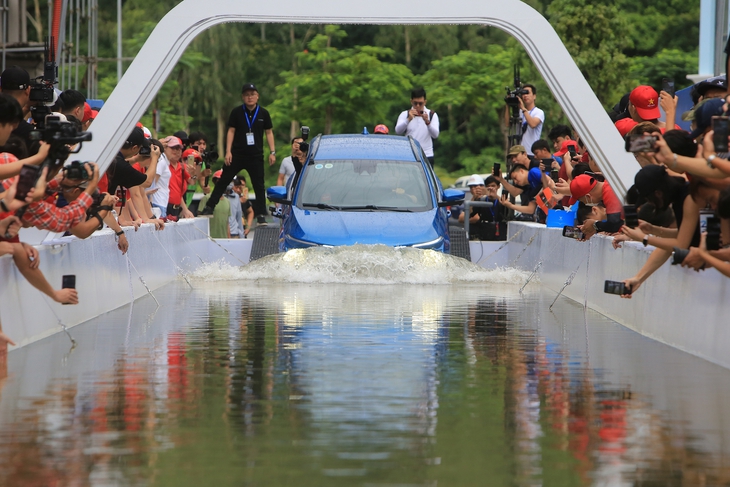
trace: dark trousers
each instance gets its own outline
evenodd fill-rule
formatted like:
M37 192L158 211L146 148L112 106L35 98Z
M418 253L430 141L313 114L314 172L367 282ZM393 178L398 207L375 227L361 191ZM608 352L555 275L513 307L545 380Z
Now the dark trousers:
M249 157L234 156L231 164L223 166L221 177L216 184L206 205L211 208L215 208L224 192L226 188L237 174L243 170L247 171L250 180L256 197L252 204L255 216L267 214L266 203L266 195L264 181L264 160L263 156Z

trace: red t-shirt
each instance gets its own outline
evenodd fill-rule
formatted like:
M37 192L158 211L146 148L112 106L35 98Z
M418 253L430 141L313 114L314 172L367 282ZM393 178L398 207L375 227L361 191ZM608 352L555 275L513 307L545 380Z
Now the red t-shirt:
M623 206L617 196L613 191L608 182L609 181L604 181L602 188L602 202L606 209L607 214L611 214L618 213L623 215Z
M185 193L187 189L187 181L190 176L185 166L182 162L178 162L175 168L171 163L170 166L171 176L169 184L169 190L170 192L168 201L169 203L177 206L181 205L182 197Z

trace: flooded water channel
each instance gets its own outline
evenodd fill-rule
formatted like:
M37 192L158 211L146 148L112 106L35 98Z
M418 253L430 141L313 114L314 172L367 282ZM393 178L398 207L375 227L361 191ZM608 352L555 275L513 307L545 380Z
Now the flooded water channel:
M160 307L150 296L70 330L78 345L71 351L69 338L60 334L10 353L0 392L0 486L15 486L614 486L642 485L687 486L730 485L730 372L640 336L564 297L548 310L556 294L533 282L518 293L528 274L514 270L484 271L429 252L382 250L345 255L334 251L292 253L258 261L245 269L211 266L154 292Z

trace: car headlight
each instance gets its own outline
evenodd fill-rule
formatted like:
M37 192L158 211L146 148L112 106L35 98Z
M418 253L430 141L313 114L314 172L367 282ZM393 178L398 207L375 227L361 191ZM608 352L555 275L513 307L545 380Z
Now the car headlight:
M320 244L313 242L300 239L298 239L289 235L285 235L285 239L294 242L298 244L307 246L309 247L320 246Z
M411 245L412 248L427 249L437 248L442 246L444 239L441 235L438 238L431 241Z

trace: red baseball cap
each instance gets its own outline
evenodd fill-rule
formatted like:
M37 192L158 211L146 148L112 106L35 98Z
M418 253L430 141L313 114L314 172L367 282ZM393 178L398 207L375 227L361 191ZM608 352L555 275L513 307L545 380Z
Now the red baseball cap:
M168 136L165 140L167 147L182 147L183 145L181 140L177 137L173 136Z
M571 198L570 196L569 205L572 205L581 198L588 194L597 184L597 180L594 178L585 174L581 174L573 179L570 184Z
M82 123L84 123L95 118L92 110L90 106L86 101L84 104L84 110L83 114Z
M196 162L202 162L202 158L201 154L197 151L193 149L188 149L183 152L182 157L183 159L187 159L188 156L193 155Z
M658 119L661 115L658 105L659 101L659 97L655 89L646 85L640 85L631 92L629 99L636 109L640 117L645 120L651 120Z
M389 130L387 126L383 124L379 124L374 127L374 133L385 134L389 134Z
M578 150L578 146L577 142L573 140L567 139L562 142L560 150L554 154L555 156L562 157L565 153L569 151L568 147L572 145L576 150L577 151Z
M212 177L218 179L220 179L222 176L222 169L215 172Z

